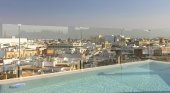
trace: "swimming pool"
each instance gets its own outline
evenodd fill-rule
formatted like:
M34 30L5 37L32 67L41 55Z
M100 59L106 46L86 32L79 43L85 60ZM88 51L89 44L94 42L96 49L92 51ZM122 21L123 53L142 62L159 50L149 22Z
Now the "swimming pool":
M141 62L127 63L125 64L100 67L89 69L82 70L78 71L59 73L55 73L46 75L36 76L25 78L8 80L6 81L0 81L1 86L0 87L0 93L170 93L170 63L156 61L148 60L146 61ZM16 88L11 88L10 86L16 84L24 84L24 86Z

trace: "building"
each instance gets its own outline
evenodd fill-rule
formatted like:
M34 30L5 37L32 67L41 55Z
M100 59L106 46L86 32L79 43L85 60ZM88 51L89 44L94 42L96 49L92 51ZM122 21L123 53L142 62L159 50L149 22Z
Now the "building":
M116 35L118 36L114 36L114 39L112 43L114 45L123 46L127 46L127 43L130 38L128 38L122 35Z
M150 40L149 40L141 39L143 40L136 41L136 45L141 46L145 46L150 44Z
M84 43L80 42L74 42L73 45L73 47L83 47L84 45Z
M72 44L62 43L57 43L59 44L55 43L51 43L53 44L48 44L46 45L47 49L47 53L45 54L52 56L52 55L63 54L67 52L70 52L71 53L70 49L74 47L73 46Z
M28 57L32 57L33 56L38 55L38 51L37 50L29 49L23 49L25 50L21 50L20 53L20 57L24 58ZM7 59L18 58L19 56L19 51L6 51L4 58Z
M15 36L11 37L13 38L0 38L0 44L2 44L1 46L2 48L3 44L15 45L19 45L19 38L15 38ZM23 44L28 42L27 38L20 38L20 44Z
M161 48L162 55L170 55L170 47L161 47L160 50Z
M110 43L106 41L104 42L106 43L102 44L103 49L104 48L107 49L111 49L112 47L112 43Z

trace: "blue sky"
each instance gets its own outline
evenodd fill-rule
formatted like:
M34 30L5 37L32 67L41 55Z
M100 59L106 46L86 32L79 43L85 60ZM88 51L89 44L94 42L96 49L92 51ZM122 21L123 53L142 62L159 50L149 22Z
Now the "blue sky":
M98 27L127 28L170 28L170 0L0 0L0 23L14 23L29 24L50 25L71 26L93 26Z

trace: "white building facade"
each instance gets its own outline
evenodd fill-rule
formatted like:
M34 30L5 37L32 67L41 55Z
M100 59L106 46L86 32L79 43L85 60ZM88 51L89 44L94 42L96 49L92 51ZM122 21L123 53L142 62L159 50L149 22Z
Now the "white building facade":
M11 46L15 45L19 45L19 38L11 37L13 38L0 38L0 43L2 48L4 44L9 44ZM20 44L23 44L28 42L27 38L20 38Z

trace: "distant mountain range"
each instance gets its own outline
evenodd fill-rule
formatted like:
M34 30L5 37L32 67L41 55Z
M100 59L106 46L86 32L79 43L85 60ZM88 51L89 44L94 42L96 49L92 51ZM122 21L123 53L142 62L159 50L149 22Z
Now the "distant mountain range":
M32 39L40 38L41 39L57 39L59 38L64 39L68 38L79 39L82 37L83 38L87 38L98 35L120 35L120 34L124 35L128 37L142 38L146 38L161 37L170 37L170 30L166 29L161 29L153 30L149 32L148 32L144 30L139 29L127 30L122 31L121 29L107 28L91 28L83 30L75 30L74 27L69 27L68 32L67 34L63 34L62 32L58 33L60 32L45 31L39 32L22 32L21 35L22 37L26 37Z
M142 38L142 37L146 38L159 37L170 37L170 29L153 29L149 31L147 31L143 29L135 29L129 30L123 29L125 30L118 28L107 28L89 27L75 27L71 26L73 27L66 27L68 31L62 32L62 30L60 31L53 31L46 29L47 30L35 31L27 31L21 30L20 34L22 38L23 37L30 39L59 39L57 38L64 39L71 38L76 39L80 39L81 37L83 38L87 38L98 35L104 35L102 36L109 35L117 35L121 34L130 37ZM18 35L17 30L13 31L13 29L9 29L11 30L7 30L3 31L3 37L11 37L13 35L17 37ZM2 36L1 25L0 27L0 33ZM78 29L79 28L81 29Z

